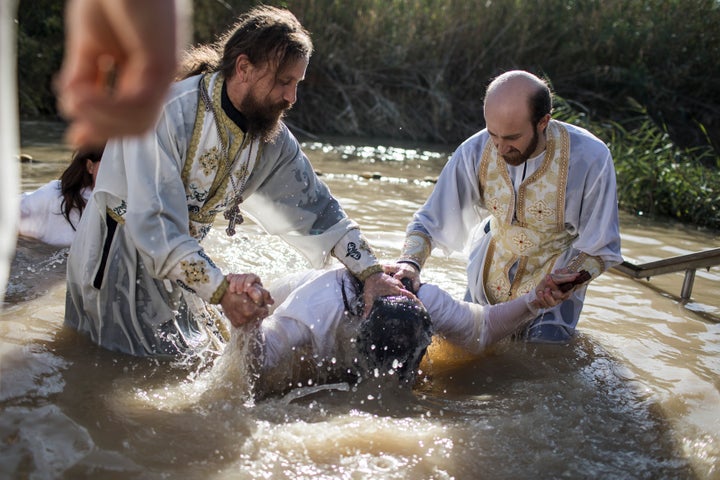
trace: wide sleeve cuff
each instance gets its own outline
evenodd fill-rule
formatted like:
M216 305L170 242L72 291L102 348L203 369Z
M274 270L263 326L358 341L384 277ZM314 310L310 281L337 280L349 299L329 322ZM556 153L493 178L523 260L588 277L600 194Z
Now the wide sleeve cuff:
M382 271L377 258L358 228L352 228L338 241L332 251L332 254L357 278L362 281L377 271Z
M225 293L229 287L229 283L224 276L221 283L210 298L209 303L214 304L220 304L221 301Z
M201 251L197 251L185 257L173 267L168 276L168 278L176 283L186 290L193 292L201 298L211 303L219 303L227 287L227 281L222 271Z
M406 237L398 262L406 262L414 264L419 270L423 268L425 262L430 255L431 251L431 240L429 236L423 233L415 231L408 234Z
M603 273L606 269L605 263L601 257L597 256L591 256L585 253L581 253L569 261L567 267L570 272L578 272L584 270L588 272L591 276L591 279L594 279Z

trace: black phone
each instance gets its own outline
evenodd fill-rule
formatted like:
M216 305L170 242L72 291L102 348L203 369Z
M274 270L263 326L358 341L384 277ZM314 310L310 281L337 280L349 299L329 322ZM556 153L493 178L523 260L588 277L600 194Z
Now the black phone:
M584 283L591 279L591 275L586 270L581 270L575 280L568 282L557 285L562 292L566 292L576 286Z

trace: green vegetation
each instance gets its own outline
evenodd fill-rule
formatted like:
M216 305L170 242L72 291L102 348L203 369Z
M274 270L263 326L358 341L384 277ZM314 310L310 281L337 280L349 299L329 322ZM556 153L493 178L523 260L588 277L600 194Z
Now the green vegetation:
M665 215L702 226L720 228L718 169L720 146L720 1L711 0L289 0L263 2L287 7L295 13L313 35L316 51L289 122L296 131L456 144L483 126L482 105L484 90L490 78L507 69L522 68L547 77L562 100L558 105L559 116L585 124L610 144L617 165L620 202L624 209L649 215ZM51 0L19 1L21 113L28 115L55 114L49 79L59 66L62 44L59 2ZM195 42L208 42L227 28L236 15L261 2L244 0L193 0Z
M26 116L54 114L56 110L56 102L52 86L52 80L62 61L63 45L63 2L51 0L19 1L19 19L17 52L18 58L18 85L20 114Z
M638 106L636 117L629 117L620 122L594 122L590 120L585 110L571 105L563 99L556 97L555 118L581 126L595 133L609 145L615 164L620 208L632 213L654 217L670 217L685 223L720 230L720 174L720 158L709 145L693 147L680 147L673 143L666 128L653 122L648 114Z

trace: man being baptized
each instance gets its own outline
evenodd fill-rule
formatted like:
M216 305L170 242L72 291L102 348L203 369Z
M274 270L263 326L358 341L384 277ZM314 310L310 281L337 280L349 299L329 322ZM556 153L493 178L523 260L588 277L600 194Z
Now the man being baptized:
M548 275L535 290L506 303L488 306L456 300L435 284L422 284L415 297L382 297L376 300L367 318L363 318L362 292L360 283L343 267L329 270L310 270L281 279L268 290L277 305L262 322L260 328L261 364L256 389L265 394L283 392L296 387L339 382L357 382L365 378L387 376L412 386L418 366L433 335L438 335L471 354L478 354L491 345L520 330L544 308L549 308L569 298L573 290L563 292L559 286L576 278L577 273ZM228 276L231 291L237 293L246 292L250 298L268 298L268 293L254 274L234 274ZM392 267L385 267L388 273L392 274Z

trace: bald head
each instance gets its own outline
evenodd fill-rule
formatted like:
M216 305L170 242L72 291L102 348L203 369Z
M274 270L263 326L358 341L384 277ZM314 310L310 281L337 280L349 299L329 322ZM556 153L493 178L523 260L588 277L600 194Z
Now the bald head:
M488 86L485 97L485 111L487 120L488 107L492 110L500 109L515 117L519 116L528 121L534 126L546 115L551 113L552 107L551 92L546 82L529 72L518 70L512 70L504 73L495 78Z
M518 166L546 149L545 130L550 120L550 112L552 107L550 91L546 83L537 77L525 71L510 71L499 76L490 83L485 97L484 112L487 131L499 153L508 164Z

